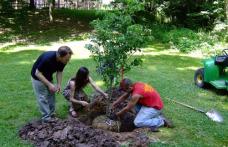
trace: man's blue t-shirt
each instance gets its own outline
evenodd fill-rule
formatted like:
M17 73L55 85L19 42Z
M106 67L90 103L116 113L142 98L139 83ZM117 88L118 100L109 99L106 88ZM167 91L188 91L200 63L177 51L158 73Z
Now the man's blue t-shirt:
M36 76L35 73L37 68L40 71L48 81L52 81L53 79L52 75L57 71L63 71L63 70L65 66L66 65L61 62L57 61L56 55L56 51L47 51L40 55L34 64L32 69L31 74L34 79L39 80Z

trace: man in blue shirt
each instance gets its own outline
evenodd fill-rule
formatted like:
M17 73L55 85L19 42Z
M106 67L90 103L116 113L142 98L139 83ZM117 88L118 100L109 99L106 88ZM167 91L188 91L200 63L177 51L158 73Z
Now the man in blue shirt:
M59 51L47 51L40 55L34 64L31 73L32 79L32 83L33 87L37 100L42 116L42 121L45 122L49 122L53 116L55 111L55 93L61 91L62 73L65 66L69 61L73 53L71 49L67 46L62 46L57 50ZM53 85L53 77L52 77L55 72L56 72L56 77L57 85Z

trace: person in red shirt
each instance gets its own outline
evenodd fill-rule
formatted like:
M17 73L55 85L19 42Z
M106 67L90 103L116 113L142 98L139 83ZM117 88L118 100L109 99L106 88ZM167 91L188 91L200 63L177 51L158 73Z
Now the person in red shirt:
M134 106L137 114L136 117L134 121L134 125L137 127L147 127L151 128L152 131L157 132L159 127L164 126L169 127L173 127L172 123L166 118L162 115L161 111L163 107L163 103L159 94L153 87L145 83L140 82L132 83L130 79L125 78L121 81L120 86L120 87L125 93L119 97L116 101L113 102L112 107L113 109L120 103L130 96L131 96L131 98L126 107L125 107L121 110L115 114L117 118L119 118L125 113L132 109Z

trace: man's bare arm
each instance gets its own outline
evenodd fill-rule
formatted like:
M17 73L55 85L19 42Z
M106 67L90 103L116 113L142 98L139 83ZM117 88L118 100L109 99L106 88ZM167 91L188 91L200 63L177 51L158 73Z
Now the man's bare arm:
M60 92L61 90L62 76L62 74L64 73L57 71L56 75L57 83L57 92Z
M123 114L127 112L135 106L140 98L141 98L141 95L135 94L137 95L133 95L130 101L129 101L127 106L125 107L120 111L116 113L117 117L119 117L123 115Z
M120 96L117 100L113 102L112 107L114 108L120 103L126 99L129 95L129 93L124 93L124 94Z

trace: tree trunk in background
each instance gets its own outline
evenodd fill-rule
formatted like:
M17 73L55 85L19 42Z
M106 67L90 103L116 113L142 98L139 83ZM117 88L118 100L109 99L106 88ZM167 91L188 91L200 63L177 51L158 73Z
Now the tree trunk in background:
M53 4L52 2L49 2L49 21L52 22L53 22L53 18L52 14Z
M225 7L226 19L228 22L228 0L225 0Z
M58 8L60 8L60 0L58 0Z
M30 9L34 9L35 7L35 2L34 4L35 1L34 0L30 0L30 1L29 5Z

